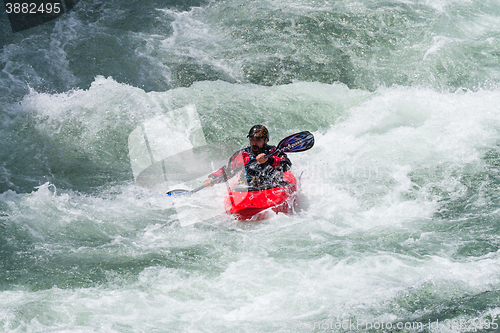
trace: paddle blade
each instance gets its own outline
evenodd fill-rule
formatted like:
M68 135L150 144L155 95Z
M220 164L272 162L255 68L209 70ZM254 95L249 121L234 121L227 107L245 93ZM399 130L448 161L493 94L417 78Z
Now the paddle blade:
M172 190L168 192L167 193L168 196L185 195L189 193L190 192L189 190L179 189L174 189L176 190Z
M280 141L277 148L278 150L282 150L284 152L299 152L307 150L314 146L314 138L313 134L308 131L297 133L289 136Z

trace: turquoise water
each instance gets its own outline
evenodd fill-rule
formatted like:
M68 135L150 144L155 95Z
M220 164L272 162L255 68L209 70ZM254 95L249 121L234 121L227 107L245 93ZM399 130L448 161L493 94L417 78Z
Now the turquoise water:
M55 21L15 34L10 32L6 15L0 15L0 295L0 331L10 332L498 332L500 323L500 86L500 4L496 1L236 1L80 1L73 11ZM301 193L295 215L277 215L259 223L239 223L223 215L224 184L176 200L163 195L172 188L149 189L136 186L129 157L128 136L142 123L188 105L195 105L208 146L223 143L243 147L249 127L260 122L270 128L272 145L291 133L309 129L317 138L313 150L289 155L296 175L301 175ZM221 165L199 166L204 175Z

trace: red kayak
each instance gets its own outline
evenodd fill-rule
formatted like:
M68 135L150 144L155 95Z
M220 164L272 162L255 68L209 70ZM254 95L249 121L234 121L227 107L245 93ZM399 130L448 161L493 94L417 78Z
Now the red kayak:
M276 213L282 212L289 213L293 210L298 194L298 185L295 177L289 170L283 174L283 179L286 183L285 186L261 190L239 191L235 188L229 190L224 202L226 213L233 216L239 220L259 220L267 217L268 210L269 208Z

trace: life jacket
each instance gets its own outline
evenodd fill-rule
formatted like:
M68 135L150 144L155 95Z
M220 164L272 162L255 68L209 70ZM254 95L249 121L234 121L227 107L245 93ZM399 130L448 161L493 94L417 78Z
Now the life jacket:
M239 181L241 185L246 185L252 188L270 188L280 186L283 182L283 172L288 171L292 164L285 153L280 153L269 158L264 164L259 164L255 161L258 154L263 153L267 155L273 153L277 147L266 144L260 152L256 155L252 151L251 147L247 147L235 153L229 160L228 167L220 169L211 175L217 177L225 172L226 174L230 175L235 170L245 165L245 172L241 173Z

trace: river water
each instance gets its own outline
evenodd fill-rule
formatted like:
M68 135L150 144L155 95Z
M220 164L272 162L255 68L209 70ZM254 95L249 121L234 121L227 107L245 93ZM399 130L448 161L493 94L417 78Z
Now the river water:
M12 34L5 13L0 16L0 331L10 332L499 332L500 315L500 3L496 0L362 0L358 1L288 0L153 1L81 0L70 13L39 27ZM221 205L226 188L221 184L180 199L164 196L170 188L152 189L135 185L127 138L140 124L188 105L195 106L208 147L223 142L244 148L249 127L260 122L269 128L272 144L295 132L310 130L317 140L313 150L288 155L301 182L301 194L294 215L279 214L260 222L237 222L223 214ZM198 213L199 217L180 218L179 208ZM214 163L200 172L207 174L222 165Z

